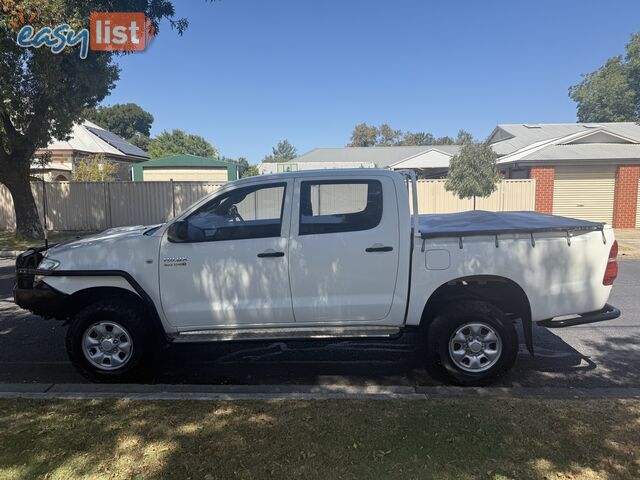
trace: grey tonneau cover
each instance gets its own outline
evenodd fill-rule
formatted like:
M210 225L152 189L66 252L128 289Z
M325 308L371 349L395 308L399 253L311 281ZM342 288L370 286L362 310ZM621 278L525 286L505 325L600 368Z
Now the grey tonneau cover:
M419 215L419 231L423 239L442 237L457 237L522 233L583 231L602 231L605 224L570 218L527 211L503 212L493 212L477 210L447 214L433 214Z

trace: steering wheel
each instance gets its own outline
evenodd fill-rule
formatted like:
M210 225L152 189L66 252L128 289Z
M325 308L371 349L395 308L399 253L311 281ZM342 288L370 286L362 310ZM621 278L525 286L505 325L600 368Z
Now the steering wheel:
M244 222L244 220L240 214L239 213L236 205L235 204L230 207L228 211L228 215L234 223L237 222Z

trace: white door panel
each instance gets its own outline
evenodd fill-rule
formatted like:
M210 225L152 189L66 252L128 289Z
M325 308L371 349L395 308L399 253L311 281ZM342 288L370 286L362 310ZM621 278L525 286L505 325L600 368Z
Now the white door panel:
M236 212L243 222L229 223L229 227L248 225L283 215L279 236L176 243L169 242L165 234L162 241L159 261L161 301L164 312L170 323L179 328L198 328L229 327L244 325L286 324L294 321L289 283L288 241L292 182L288 182L284 197L284 206L279 199L275 207L276 193L272 190L260 190L252 195L250 204L248 198L237 204ZM205 217L200 229L208 233ZM210 229L216 232L224 227L219 225Z
M300 208L299 201L302 181L297 181L290 245L290 274L293 305L296 322L380 322L388 316L393 303L398 271L399 229L394 183L384 177L371 177L382 184L384 196L381 218L377 225L366 230L299 234ZM307 221L318 223L329 222L334 218L344 221L342 214L361 211L367 207L367 184L355 184L354 180L343 185L321 185L310 192L310 209L314 215ZM385 246L387 251L366 252L368 248L378 249Z

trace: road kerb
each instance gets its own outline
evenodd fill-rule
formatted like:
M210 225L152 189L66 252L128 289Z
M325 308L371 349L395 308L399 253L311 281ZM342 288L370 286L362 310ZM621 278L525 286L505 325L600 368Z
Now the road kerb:
M411 400L427 400L448 398L473 399L551 399L574 400L597 399L640 399L640 387L574 388L498 387L402 386L357 386L335 385L303 385L299 386L283 385L138 385L72 384L0 384L0 398L77 399L177 400L320 400L335 399L392 400L396 399Z

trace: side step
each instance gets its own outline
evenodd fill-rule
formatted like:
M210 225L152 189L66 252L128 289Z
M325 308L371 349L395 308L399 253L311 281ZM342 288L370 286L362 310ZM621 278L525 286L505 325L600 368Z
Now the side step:
M180 332L172 337L171 341L175 343L242 341L286 340L291 339L320 339L343 338L386 338L398 336L400 332L400 327L374 326L367 327L363 326L347 327L333 326L335 327L296 327L252 329L248 328L240 329L217 329Z

